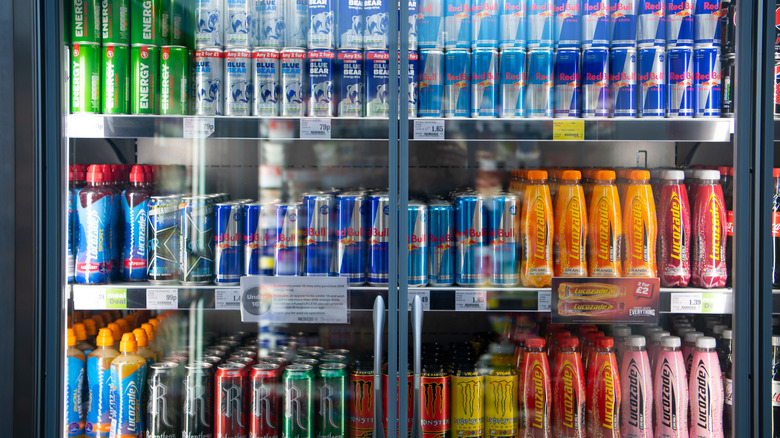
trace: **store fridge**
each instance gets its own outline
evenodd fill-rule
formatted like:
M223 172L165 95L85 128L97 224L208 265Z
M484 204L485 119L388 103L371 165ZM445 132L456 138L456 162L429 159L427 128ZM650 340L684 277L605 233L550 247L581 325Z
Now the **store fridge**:
M731 0L507 0L231 0L48 0L13 3L12 60L14 106L3 109L15 128L9 154L17 214L8 224L16 233L14 284L2 314L14 336L8 420L14 436L347 438L608 437L711 437L780 436L774 417L780 391L780 321L773 294L778 180L773 144L777 75L773 5Z

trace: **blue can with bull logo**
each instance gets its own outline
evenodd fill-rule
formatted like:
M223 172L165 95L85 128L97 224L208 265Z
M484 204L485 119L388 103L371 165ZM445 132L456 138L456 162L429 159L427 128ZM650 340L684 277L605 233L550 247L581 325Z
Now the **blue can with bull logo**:
M721 113L721 68L720 47L695 48L694 59L694 87L695 117L720 117Z
M369 205L370 209L369 218L368 259L368 281L370 285L377 286L387 286L389 279L389 252L390 244L389 215L390 211L389 196L387 192L373 194L369 198Z
M278 51L273 49L260 48L262 49L255 49L252 54L253 60L253 90L252 97L253 101L252 110L252 116L258 116L272 117L278 115L279 107L280 83L279 79L280 69L280 55Z
M634 48L637 44L637 4L638 0L612 0L610 7L610 40L611 48L628 47Z
M472 36L471 31L472 20L471 15L471 0L445 0L444 25L444 49L470 49Z
M417 19L418 33L418 49L441 49L444 47L445 19L443 8L444 1L439 0L420 0L418 3L418 15ZM471 37L469 33L469 43Z
M368 218L369 208L365 196L360 192L348 192L336 196L337 219L336 226L336 240L337 244L335 264L337 275L348 279L349 285L359 285L366 282L366 249L368 230Z
M496 117L497 113L497 91L498 49L475 49L472 54L471 81L472 92L471 117Z
M649 47L639 49L638 86L639 90L638 113L638 117L664 117L666 110L666 56L665 49L660 47Z
M694 42L695 47L715 46L719 47L721 44L721 0L697 0L694 3Z
M521 117L525 117L525 94L527 79L526 62L526 51L521 48L516 49L505 49L500 52L499 67L499 116L503 118Z
M471 24L472 36L471 40L473 49L482 48L488 48L497 49L499 41L499 19L498 0L471 0Z
M416 286L425 286L428 282L428 223L428 215L427 206L422 203L414 201L410 201L408 205L408 285L413 287Z
M526 91L526 115L529 117L553 117L554 113L554 55L552 50L542 49L528 51L528 85Z
M581 75L580 51L577 49L560 49L555 52L555 79L554 83L555 91L555 104L554 117L580 117L581 111L580 95Z
M469 117L471 112L470 110L471 100L471 54L469 50L463 49L453 49L447 51L445 55L445 82L444 111L445 117Z
M519 228L520 207L521 203L518 196L509 194L501 194L491 197L488 201L488 236L490 252L491 268L491 284L502 286L510 286L519 284L519 262L520 232Z
M363 40L365 49L388 49L388 36L390 28L389 21L389 4L388 0L364 0L364 36Z
M636 117L637 113L636 106L636 90L637 82L636 78L637 66L637 55L635 48L621 48L610 50L610 88L612 117Z
M389 54L387 50L368 50L365 53L364 73L365 71L366 113L366 117L388 117L389 111Z
M268 202L244 205L244 262L243 275L273 275L274 253L276 238L276 205Z
M527 0L502 0L500 8L500 24L499 47L502 49L517 48L525 48L527 43Z
M336 65L338 89L337 97L338 101L337 114L341 117L358 117L363 116L364 111L363 88L363 52L360 50L347 49L338 51Z
M279 205L276 210L276 239L274 253L274 275L279 276L298 276L303 274L304 255L303 244L305 236L305 216L302 215L302 206L300 203Z
M609 34L609 0L581 0L582 14L582 48L585 49L595 47L608 47L610 43Z
M247 49L235 49L224 52L225 60L225 100L224 111L225 115L244 116L249 116L251 112L253 84L252 71L252 53Z
M335 225L335 202L333 196L323 193L304 194L303 202L306 213L306 267L305 272L307 276L334 276L333 267L334 243L336 234Z
M455 279L454 272L455 251L454 210L452 204L442 201L433 201L428 207L428 281L431 286L449 286L453 284Z
M544 48L552 48L554 44L554 37L553 33L554 29L554 11L553 0L528 0L528 23L527 46L529 49Z
M215 271L215 284L238 284L241 276L243 263L244 223L243 206L237 202L215 204L215 251L214 255Z
M194 81L196 97L195 102L195 115L222 115L223 98L222 94L223 80L223 52L217 47L194 51Z
M308 11L310 26L308 32L308 49L335 49L335 30L334 21L335 9L334 0L309 0Z
M363 29L364 25L363 10L363 0L347 0L339 2L337 10L337 18L336 31L337 45L339 49L348 49L363 50Z
M455 199L455 252L456 256L455 271L455 283L459 285L478 285L486 283L489 263L487 227L487 211L485 199L482 195L471 193L459 195Z
M605 48L591 48L583 50L582 71L582 117L607 117L609 114L609 50Z
M575 48L579 49L581 45L581 38L582 34L581 27L581 0L555 0L554 6L555 12L555 48Z
M694 114L694 86L693 49L685 47L670 48L667 53L668 90L667 107L667 117L692 117Z
M305 49L284 49L281 53L281 85L282 97L281 116L287 116L304 117L306 112L305 85L305 81L307 77L307 62Z
M693 2L690 0L668 0L666 13L667 48L686 47L692 47L694 44L694 19Z
M666 48L666 22L665 18L666 0L639 0L639 4L637 14L637 43L639 47L657 46Z
M309 115L319 117L330 117L334 116L334 106L333 91L335 52L330 49L320 49L318 50L310 50L308 53L310 83L309 98Z
M444 56L442 50L432 49L419 51L418 88L419 91L418 96L419 100L418 107L418 117L443 117L443 107L442 102L444 87Z
M253 45L256 47L261 47L277 49L281 49L285 41L284 16L278 0L256 0L255 7L255 16Z

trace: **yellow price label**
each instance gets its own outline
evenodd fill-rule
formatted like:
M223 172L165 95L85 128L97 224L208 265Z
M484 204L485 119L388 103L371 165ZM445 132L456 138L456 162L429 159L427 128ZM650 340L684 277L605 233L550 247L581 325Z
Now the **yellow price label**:
M581 141L584 140L584 120L554 120L553 131L553 140Z

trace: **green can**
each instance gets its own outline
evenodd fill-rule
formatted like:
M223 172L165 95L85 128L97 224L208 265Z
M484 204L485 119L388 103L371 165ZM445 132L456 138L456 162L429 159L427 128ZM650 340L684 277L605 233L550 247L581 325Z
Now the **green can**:
M326 364L333 363L340 363L347 364L348 360L346 356L342 355L332 354L326 354L328 355L323 355L320 359L320 363Z
M130 60L131 78L130 108L131 114L157 114L158 110L159 84L159 48L155 46L143 45L133 45L131 48Z
M103 43L130 44L129 11L130 13L129 0L102 0L102 18L101 23L102 39Z
M101 109L100 99L101 83L101 44L77 43L72 44L71 59L71 75L70 79L71 87L71 112L76 113L98 113Z
M283 377L284 393L284 401L283 438L310 438L314 437L313 422L314 418L313 399L313 367L305 364L292 364L286 367Z
M102 113L107 114L127 114L129 111L129 82L128 77L129 73L128 64L129 66L130 51L128 45L112 44L104 44L102 50L102 60L101 67L102 71L101 90Z
M100 0L72 0L71 13L71 41L75 43L79 42L92 43L101 43L100 29L101 7Z
M161 13L160 0L131 0L131 6L130 10L131 14L130 23L131 27L130 36L132 44L156 45L160 45L160 17Z
M186 115L189 111L188 103L189 89L189 76L190 70L188 48L179 46L161 46L160 65L160 114L167 115Z
M346 387L347 377L346 364L342 363L329 363L320 365L318 372L319 398L318 437L343 438L347 436L346 421L347 421L346 408Z
M169 18L169 44L173 45L186 46L188 41L186 36L188 32L186 30L190 22L187 17L189 8L185 8L184 5L183 0L164 0L167 7Z

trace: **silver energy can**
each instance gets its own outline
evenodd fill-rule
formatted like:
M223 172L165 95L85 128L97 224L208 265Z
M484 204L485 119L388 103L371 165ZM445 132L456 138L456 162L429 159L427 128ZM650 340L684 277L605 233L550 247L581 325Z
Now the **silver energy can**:
M285 35L284 47L297 48L306 48L308 41L307 35L308 35L309 24L308 9L309 4L308 0L286 0L283 2L284 8L284 37Z
M224 98L225 102L224 111L225 115L245 116L249 116L252 97L253 82L251 73L252 55L248 49L230 49L224 53L225 57L225 94Z
M283 94L282 100L281 115L286 116L300 117L305 116L306 110L305 88L307 75L307 57L306 51L302 49L293 48L281 50L281 90Z
M222 105L223 101L222 93L224 66L223 65L223 53L221 49L216 47L195 50L194 58L195 108L195 115L223 115Z
M198 48L213 47L220 47L224 46L223 39L223 0L198 0L195 7L195 45Z
M285 30L283 9L281 0L255 0L254 35L252 46L259 47L281 49L284 42Z
M274 49L261 48L253 50L252 57L252 65L253 87L252 100L253 98L252 113L253 116L277 116L279 111L279 94L280 55L278 51Z
M253 0L227 0L225 7L224 22L225 26L224 35L225 46L231 48L247 48L251 45L249 39L251 34L252 24L252 14L254 10Z

